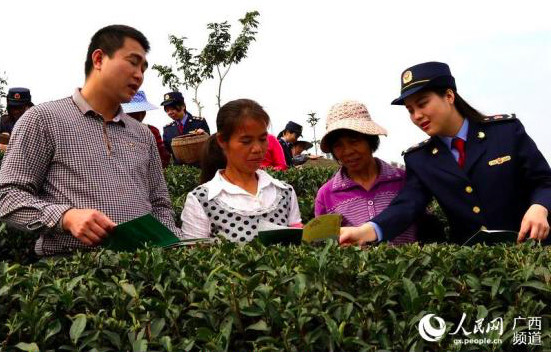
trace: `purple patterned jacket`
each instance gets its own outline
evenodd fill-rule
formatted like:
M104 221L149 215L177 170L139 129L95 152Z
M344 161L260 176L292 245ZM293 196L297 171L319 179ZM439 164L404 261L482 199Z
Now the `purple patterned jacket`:
M403 187L405 183L405 171L392 166L377 158L375 158L380 170L380 174L371 188L367 190L347 176L342 167L327 183L320 188L317 194L315 204L315 216L331 213L337 213L343 216L342 226L359 226L369 221L384 210ZM417 238L416 234L417 230L415 225L411 225L406 231L395 238L391 243L398 244L415 242Z

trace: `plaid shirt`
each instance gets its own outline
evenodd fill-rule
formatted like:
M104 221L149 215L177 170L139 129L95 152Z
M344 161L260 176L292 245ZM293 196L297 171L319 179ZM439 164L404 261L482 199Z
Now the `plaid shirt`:
M61 221L63 214L71 208L96 209L103 212L115 223L122 223L143 215L150 213L180 237L182 232L175 226L174 217L154 137L146 126L129 117L120 110L112 122L107 122L91 108L77 89L71 97L38 105L30 109L20 118L13 131L0 171L0 220L21 229L40 234L34 250L40 255L48 255L71 252L76 249L91 249L67 232L62 230Z

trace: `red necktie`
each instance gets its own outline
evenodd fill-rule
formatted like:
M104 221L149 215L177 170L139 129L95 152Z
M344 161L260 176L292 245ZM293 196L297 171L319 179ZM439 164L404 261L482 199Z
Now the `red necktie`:
M183 133L183 125L181 120L180 119L177 123L178 125L178 129L181 136Z
M452 145L459 153L458 163L461 168L463 168L465 161L465 141L462 139L457 137L452 140Z

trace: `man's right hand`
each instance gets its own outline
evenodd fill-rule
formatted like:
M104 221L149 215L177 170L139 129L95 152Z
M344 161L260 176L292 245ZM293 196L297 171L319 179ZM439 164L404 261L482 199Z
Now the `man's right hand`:
M91 209L70 209L63 215L62 222L63 229L70 232L75 237L88 246L95 246L101 243L113 229L116 225L112 220L103 213L97 210Z

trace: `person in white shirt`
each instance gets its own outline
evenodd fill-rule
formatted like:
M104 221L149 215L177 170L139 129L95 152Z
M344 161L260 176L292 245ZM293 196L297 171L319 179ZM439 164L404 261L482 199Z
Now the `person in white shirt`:
M217 132L209 138L203 151L201 181L201 185L188 194L181 216L184 235L187 239L205 238L220 235L233 242L249 242L257 236L259 229L275 225L290 227L302 227L301 220L296 194L291 186L282 181L275 179L260 169L268 144L267 137L268 133L267 128L270 122L269 116L259 104L250 99L239 99L229 102L221 107L217 115Z

